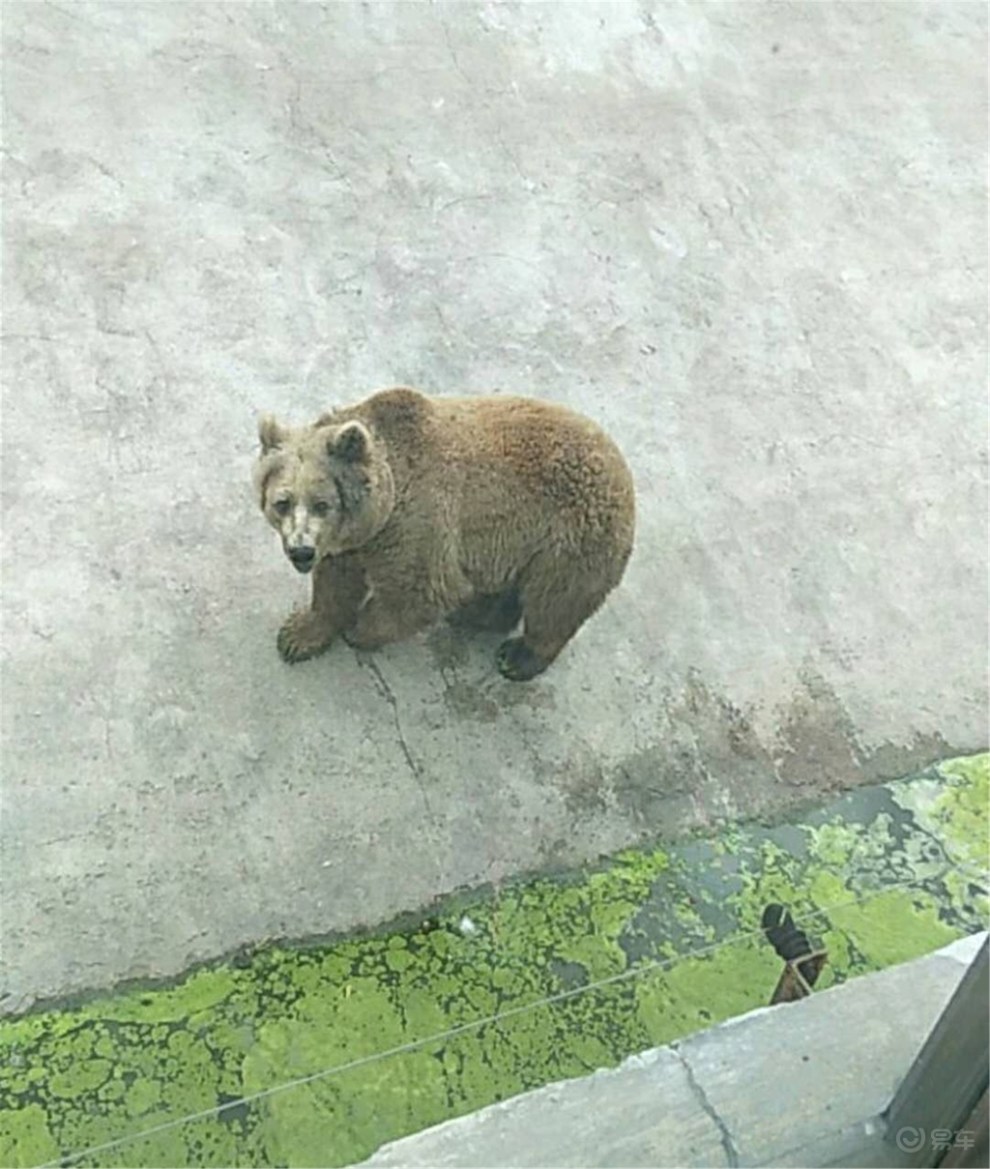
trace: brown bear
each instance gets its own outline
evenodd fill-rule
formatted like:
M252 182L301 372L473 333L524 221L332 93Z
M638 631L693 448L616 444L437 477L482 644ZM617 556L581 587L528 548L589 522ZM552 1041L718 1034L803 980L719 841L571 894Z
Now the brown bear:
M529 680L545 670L620 581L633 547L635 508L632 476L619 450L597 425L564 407L519 397L431 398L405 387L378 392L359 404L327 413L310 426L287 429L268 416L260 422L261 454L254 474L260 505L295 569L313 575L311 608L291 614L278 632L277 647L284 660L295 663L325 651L339 634L354 648L371 649L409 637L445 616L458 624L509 633L522 621L522 635L504 640L497 654L498 669L510 680Z

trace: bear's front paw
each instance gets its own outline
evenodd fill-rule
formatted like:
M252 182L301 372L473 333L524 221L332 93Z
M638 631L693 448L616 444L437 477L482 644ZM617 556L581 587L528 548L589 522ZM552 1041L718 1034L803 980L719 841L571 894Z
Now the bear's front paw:
M312 612L303 610L292 613L278 631L276 642L280 657L288 663L297 663L316 656L326 650L332 642L333 634Z
M496 664L501 674L506 678L513 681L528 681L544 671L548 665L526 645L522 638L511 638L502 643L496 655Z

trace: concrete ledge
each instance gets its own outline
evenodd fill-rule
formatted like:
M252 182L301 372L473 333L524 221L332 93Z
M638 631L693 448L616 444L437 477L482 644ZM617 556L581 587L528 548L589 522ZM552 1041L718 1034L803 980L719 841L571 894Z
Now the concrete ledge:
M898 1152L883 1143L880 1116L983 940L980 933L923 958L826 990L799 1004L756 1011L667 1047L655 1049L627 1059L618 1068L548 1086L382 1147L364 1166L701 1166L898 1165Z

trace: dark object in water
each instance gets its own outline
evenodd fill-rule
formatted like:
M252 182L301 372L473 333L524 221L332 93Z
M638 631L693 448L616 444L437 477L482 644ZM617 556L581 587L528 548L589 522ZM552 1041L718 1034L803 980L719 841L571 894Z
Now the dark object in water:
M827 950L813 948L806 933L797 927L790 912L778 904L770 904L765 909L762 916L761 925L776 953L785 963L785 967L771 998L770 1005L802 999L810 994L827 960Z

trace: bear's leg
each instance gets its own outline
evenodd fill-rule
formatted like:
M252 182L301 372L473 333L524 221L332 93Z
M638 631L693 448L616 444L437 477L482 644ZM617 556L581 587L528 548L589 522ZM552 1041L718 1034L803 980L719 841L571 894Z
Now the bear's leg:
M517 588L511 588L501 593L480 595L448 615L448 621L456 627L476 630L507 633L512 631L518 624L522 616L522 605Z
M336 637L349 625L353 623L366 591L364 573L345 557L322 559L313 571L312 600L310 609L294 611L282 625L277 636L277 650L285 662L294 663L309 659L325 651Z
M523 635L504 641L497 652L496 661L499 671L507 678L514 681L527 681L542 673L556 658L585 621L600 607L612 586L612 582L606 584L591 577L581 565L564 566L551 562L544 566L534 562L521 590L524 625Z
M513 681L528 681L540 674L549 666L550 662L540 658L526 643L524 637L514 637L503 642L496 655L496 663L500 673L506 678Z
M435 604L426 597L415 592L376 588L370 600L358 612L354 621L343 632L344 640L355 649L373 650L390 643L404 640L432 625L440 615Z

